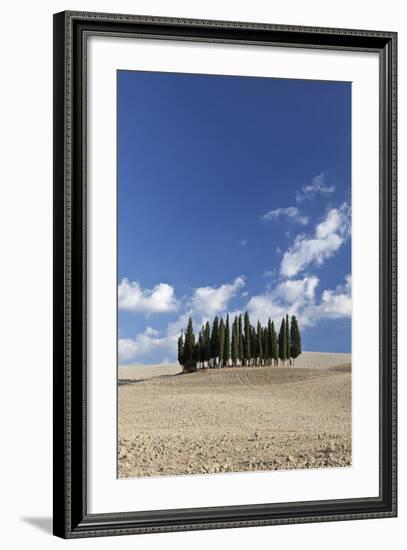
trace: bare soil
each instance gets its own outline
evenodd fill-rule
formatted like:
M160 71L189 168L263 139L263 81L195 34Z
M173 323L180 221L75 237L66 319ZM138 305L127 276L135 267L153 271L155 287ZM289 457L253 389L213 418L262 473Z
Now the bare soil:
M308 352L301 355L294 366L214 369L181 375L179 365L133 366L119 367L118 409L119 413L118 474L120 478L165 475L334 467L351 466L351 373L350 354L325 354Z

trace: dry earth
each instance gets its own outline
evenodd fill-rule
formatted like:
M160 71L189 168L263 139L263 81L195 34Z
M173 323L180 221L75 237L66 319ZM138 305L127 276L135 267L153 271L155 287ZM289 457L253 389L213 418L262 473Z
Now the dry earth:
M308 353L302 354L294 367L255 367L206 370L188 374L180 374L179 365L133 366L119 367L118 409L119 413L119 449L118 474L120 478L142 476L312 468L347 466L351 464L351 373L350 354Z

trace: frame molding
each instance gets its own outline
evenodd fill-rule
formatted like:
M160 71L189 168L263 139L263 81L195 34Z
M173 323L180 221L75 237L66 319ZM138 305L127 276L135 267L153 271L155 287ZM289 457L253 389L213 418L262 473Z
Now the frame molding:
M66 11L54 15L54 383L54 535L69 538L191 530L392 517L397 515L397 166L397 33L390 32L172 18ZM377 52L380 58L380 349L380 497L372 498L168 510L125 513L87 514L87 426L86 303L87 299L86 244L86 36L98 34L163 39L264 45Z

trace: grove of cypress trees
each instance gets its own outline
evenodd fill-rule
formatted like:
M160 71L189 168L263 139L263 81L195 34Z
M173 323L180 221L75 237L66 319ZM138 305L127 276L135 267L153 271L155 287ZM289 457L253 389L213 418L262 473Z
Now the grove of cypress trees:
M279 364L279 359L284 365L288 359L291 365L302 352L301 341L301 336L296 316L286 316L282 318L278 337L275 329L274 322L269 319L267 325L263 327L258 319L256 328L251 324L248 312L245 312L244 317L236 315L231 328L228 314L225 322L223 318L214 317L211 331L209 320L202 326L196 341L193 329L193 320L189 318L186 332L182 331L177 341L178 353L178 361L185 372L192 372L202 368L208 367L212 368L229 366L231 358L232 366L243 365L264 365Z
M225 342L225 325L222 317L220 322L219 331L219 366L222 367L224 363Z
M291 352L291 356L293 359L293 363L294 365L295 358L299 356L302 352L301 341L301 336L297 320L295 314L291 318L290 344Z
M286 343L286 336L285 319L283 318L281 322L281 323L278 340L279 350L279 357L281 361L285 364L286 358L286 352L287 348Z
M251 357L251 335L252 337L251 330L251 326L249 316L247 312L246 311L244 318L244 353L245 365L246 363L250 365Z
M229 314L226 318L225 332L224 353L224 366L228 366L229 365L230 355L230 348L231 344L230 339Z

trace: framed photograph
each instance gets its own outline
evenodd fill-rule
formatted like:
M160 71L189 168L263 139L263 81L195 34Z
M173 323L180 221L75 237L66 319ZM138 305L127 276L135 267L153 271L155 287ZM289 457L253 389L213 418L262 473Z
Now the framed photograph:
M396 515L396 336L396 33L97 13L65 12L54 15L54 535L67 538L391 517Z

